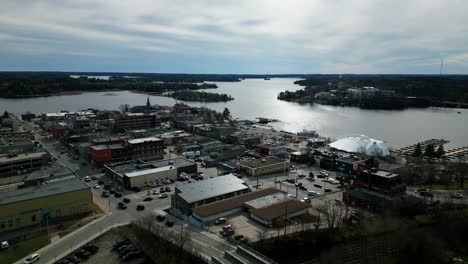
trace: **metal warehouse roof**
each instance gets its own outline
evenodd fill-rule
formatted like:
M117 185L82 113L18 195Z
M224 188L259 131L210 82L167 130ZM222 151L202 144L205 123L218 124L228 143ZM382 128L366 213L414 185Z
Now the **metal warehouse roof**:
M234 192L248 189L244 181L231 174L227 175L219 176L202 181L199 181L188 184L180 185L176 187L176 192L181 192L177 194L189 203L192 203L215 197Z
M131 177L136 177L151 174L160 172L165 171L171 170L175 170L178 169L174 166L167 166L163 167L155 168L144 170L136 171L124 174L126 175L124 176Z
M4 192L0 192L0 205L13 203L30 200L66 193L83 190L90 189L90 186L78 178L74 178L65 180L28 188L19 189L12 191Z

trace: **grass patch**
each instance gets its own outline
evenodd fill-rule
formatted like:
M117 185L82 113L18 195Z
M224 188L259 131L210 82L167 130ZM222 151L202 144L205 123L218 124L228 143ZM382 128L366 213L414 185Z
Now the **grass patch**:
M0 251L0 263L13 263L36 251L41 248L51 243L48 237L47 232L38 232L36 233L29 234L24 237L20 237L16 239L10 241L10 248L4 251Z

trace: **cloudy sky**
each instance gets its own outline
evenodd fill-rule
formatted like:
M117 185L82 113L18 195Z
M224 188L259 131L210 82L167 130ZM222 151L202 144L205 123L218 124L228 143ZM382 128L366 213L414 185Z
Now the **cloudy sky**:
M457 74L468 74L468 0L287 0L154 0L150 1L128 0L47 0L42 1L0 0L0 70L108 71L135 72L237 73L439 73L441 57L444 59L444 73Z

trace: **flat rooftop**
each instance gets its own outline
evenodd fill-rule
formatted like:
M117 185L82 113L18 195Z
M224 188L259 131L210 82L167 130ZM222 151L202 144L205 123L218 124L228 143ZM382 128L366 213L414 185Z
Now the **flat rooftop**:
M249 160L247 161L243 161L239 163L240 165L249 167L256 168L265 166L272 165L285 162L287 161L276 157L270 157L272 156L268 157L265 157L265 158Z
M166 167L161 167L149 169L136 171L127 173L126 172L125 176L130 177L135 177L142 176L154 173L171 170L176 170L177 168L173 166L164 166Z
M90 148L97 150L114 149L122 149L126 147L122 144L112 144L110 145L101 145L91 146Z
M126 174L139 171L144 171L149 169L153 169L162 167L173 166L176 168L194 165L195 163L190 161L183 158L176 158L174 159L169 159L150 162L144 162L140 160L134 160L114 163L106 165L105 166L113 170L115 173Z
M284 217L286 210L287 210L288 215L311 207L310 205L304 202L294 199L288 199L290 200L285 200L275 204L257 209L251 210L252 214L262 219L267 220L273 220L280 217Z
M29 175L25 177L24 181L28 181L41 179L54 178L64 177L67 176L74 175L70 169L60 166L56 166L58 167L50 167L52 168L43 167L39 170L34 171L29 174Z
M162 139L155 137L147 137L143 138L139 138L133 139L128 140L128 143L131 144L138 144L146 142L155 142L162 141Z
M249 201L245 202L245 205L250 208L255 209L261 208L272 205L285 200L290 199L290 197L288 197L286 193L279 192L277 193L272 194L262 197L260 197L256 199Z
M189 203L193 203L215 197L230 193L249 189L244 181L231 174L227 175L219 176L207 179L203 181L199 181L187 184L176 186L176 193L186 201Z
M13 155L0 155L0 163L9 162L13 162L25 160L34 159L39 159L44 157L44 156L48 154L45 152L33 152L29 153L25 153Z
M241 207L246 202L265 196L277 193L283 193L279 190L274 188L267 188L257 191L251 192L234 197L212 203L205 205L199 206L192 209L193 212L202 217L208 217L214 215L237 208Z
M400 175L393 173L387 171L379 170L378 170L375 172L376 171L366 170L366 172L371 174L374 175L381 177L388 178L392 178L397 177Z
M0 192L0 205L13 203L31 200L39 198L72 192L88 189L91 188L87 184L78 178L74 177L74 178L67 180L59 181L51 183L33 187L25 188L7 192Z

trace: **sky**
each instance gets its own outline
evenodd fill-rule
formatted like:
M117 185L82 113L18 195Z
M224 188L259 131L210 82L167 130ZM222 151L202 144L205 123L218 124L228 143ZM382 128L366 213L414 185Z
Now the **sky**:
M239 73L260 74L309 73L389 73L439 74L442 59L444 61L442 71L446 74L468 74L468 1L464 0L274 0L91 0L0 0L0 71L81 71L191 73Z

